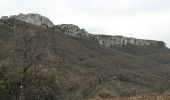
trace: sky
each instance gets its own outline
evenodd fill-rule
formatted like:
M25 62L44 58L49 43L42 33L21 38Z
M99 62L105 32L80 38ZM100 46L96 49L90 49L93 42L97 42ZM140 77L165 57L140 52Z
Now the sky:
M25 13L23 14L32 13L37 13L47 17L52 20L54 24L73 24L77 25L81 28L86 29L89 33L96 34L119 35L144 39L158 40L163 41L170 47L170 0L0 0L0 16L5 16L16 15L20 13Z

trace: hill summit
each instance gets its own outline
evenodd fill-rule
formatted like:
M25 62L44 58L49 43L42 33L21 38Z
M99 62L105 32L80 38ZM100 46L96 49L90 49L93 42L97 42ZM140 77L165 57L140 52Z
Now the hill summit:
M28 23L40 26L44 26L51 27L54 25L52 21L48 18L39 14L30 13L26 14L21 13L18 15L12 15L8 18L14 18ZM6 19L9 17L7 16L3 16L2 19Z
M12 18L26 22L32 24L45 27L51 27L55 30L57 31L64 32L66 34L73 36L87 38L94 40L100 44L106 47L121 47L129 45L142 46L149 46L161 48L165 48L166 46L166 44L162 41L148 40L132 38L132 37L115 36L107 35L98 35L92 34L88 32L84 29L80 29L79 26L74 25L72 24L68 24L54 25L52 21L48 18L39 14L30 13L28 14L22 14L22 13L18 15L13 15L9 17L10 18ZM8 19L8 18L7 16L3 16L2 19Z

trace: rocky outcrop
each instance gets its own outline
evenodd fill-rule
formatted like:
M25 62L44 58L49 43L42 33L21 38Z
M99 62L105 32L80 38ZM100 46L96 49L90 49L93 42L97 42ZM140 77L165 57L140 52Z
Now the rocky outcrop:
M95 35L93 36L98 42L98 43L107 47L113 47L118 46L120 47L125 45L129 45L144 46L148 46L150 45L160 47L166 47L165 43L161 41L147 40L132 38L120 36L116 36L100 35Z
M22 13L18 15L13 15L8 18L14 18L25 22L40 26L48 27L52 27L54 25L52 21L46 17L42 16L42 15L30 13L28 14L22 14ZM5 19L8 17L5 16L1 18Z
M72 24L60 24L62 25L57 25L53 26L53 29L59 32L59 31L64 33L67 34L71 35L72 36L80 37L84 37L88 38L90 34L86 31L84 30L86 29L81 29L77 26Z
M2 20L7 19L8 19L8 16L2 16L1 18Z
M57 25L53 26L53 29L59 32L59 31L69 35L79 37L86 38L94 40L100 44L106 47L114 47L118 46L120 47L125 45L129 45L144 46L155 46L163 48L166 47L165 43L161 41L148 40L140 39L125 37L121 36L117 36L101 35L97 35L91 34L86 31L84 30L86 29L81 29L77 26L72 24L60 24L62 25Z

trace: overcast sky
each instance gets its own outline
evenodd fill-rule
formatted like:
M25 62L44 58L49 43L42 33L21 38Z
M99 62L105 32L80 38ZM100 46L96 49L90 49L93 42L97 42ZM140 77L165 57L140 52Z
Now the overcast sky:
M95 34L102 34L117 35L130 36L138 38L157 40L161 40L166 42L169 48L170 46L170 0L0 0L0 16L7 15L7 16L11 15L15 15L21 13L38 13L45 16L49 18L56 24L74 24L86 29L89 32Z

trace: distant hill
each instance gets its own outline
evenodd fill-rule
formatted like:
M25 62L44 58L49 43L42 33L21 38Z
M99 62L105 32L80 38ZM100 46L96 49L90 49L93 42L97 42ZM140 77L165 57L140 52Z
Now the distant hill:
M18 100L22 98L26 100L80 100L98 97L105 98L123 97L149 94L153 93L158 94L162 94L170 89L170 51L162 41L145 40L118 36L111 36L93 35L75 25L63 25L48 27L49 26L44 27L16 19L17 18L2 18L0 21L0 89L0 97L4 100Z

